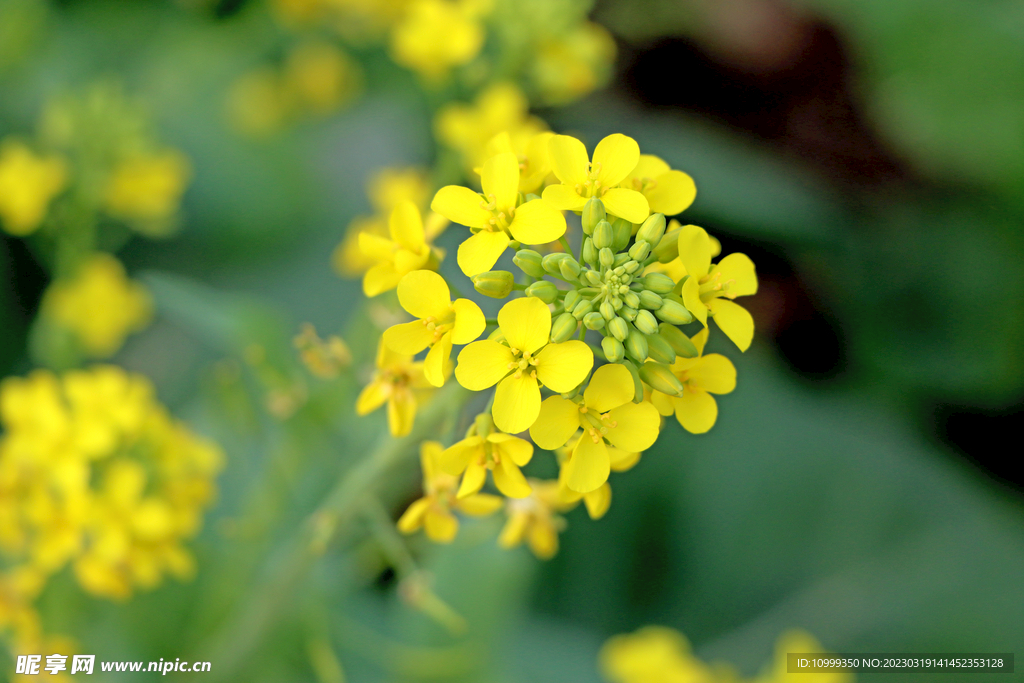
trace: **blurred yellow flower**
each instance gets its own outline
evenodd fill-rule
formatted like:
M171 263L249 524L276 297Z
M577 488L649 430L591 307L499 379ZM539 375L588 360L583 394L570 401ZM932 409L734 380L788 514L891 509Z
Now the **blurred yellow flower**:
M457 511L474 516L485 516L497 511L503 504L503 499L497 496L478 493L458 498L456 492L458 485L458 478L443 471L440 464L443 447L438 441L426 441L420 447L424 496L411 504L398 521L397 526L402 533L411 534L423 527L429 539L438 543L450 543L458 533L459 522L453 512Z
M777 640L774 660L771 665L762 675L755 679L754 683L853 683L856 677L852 673L842 672L788 673L787 653L819 653L827 656L827 652L822 646L811 634L801 630L792 630L784 633Z
M176 150L167 150L159 153L134 155L126 158L113 169L107 185L105 201L108 210L112 215L130 222L144 233L160 233L166 231L171 218L177 213L183 193L191 178L191 168L187 158Z
M0 225L11 235L26 236L38 229L47 212L50 201L64 189L67 179L67 164L57 156L39 156L18 140L6 139L0 145Z
M529 114L529 101L519 88L510 83L500 82L490 86L479 94L474 104L456 103L448 104L440 110L435 119L435 134L440 142L459 153L468 172L479 167L498 150L487 147L495 136L502 133L508 133L514 151L522 153L532 137L547 130L547 125L540 119Z
M753 340L754 322L748 311L732 301L739 296L753 295L757 292L758 284L754 264L746 255L739 253L730 254L716 264L711 263L713 245L706 231L698 226L688 225L681 229L678 239L679 259L684 265L689 276L683 284L681 292L684 305L706 327L709 314L741 351L745 351Z
M431 209L449 220L469 227L474 233L458 247L457 261L464 274L471 277L491 269L512 240L531 245L548 243L557 240L564 235L566 228L565 217L540 199L534 199L517 206L519 199L520 166L517 157L512 152L503 152L485 161L481 174L483 193L478 193L466 187L450 185L439 189L431 204Z
M506 502L507 521L497 540L501 547L509 549L519 546L525 540L533 553L538 559L546 560L555 556L559 548L558 533L565 528L565 521L558 513L573 508L575 503L565 503L559 495L559 485L557 481L537 481L533 480L528 483L533 492L526 498L510 500Z
M342 369L348 367L352 360L351 352L344 340L337 336L332 335L326 341L321 339L312 325L307 323L302 326L300 334L296 336L293 342L300 355L302 362L313 375L325 379L336 378Z
M396 205L389 217L389 227L390 239L370 232L360 232L359 243L362 253L375 264L366 271L363 280L363 289L366 296L372 297L395 288L404 276L412 271L427 268L435 270L444 253L431 246L418 208L412 202L404 201Z
M584 22L569 30L541 41L537 48L531 70L531 76L544 103L555 105L565 104L584 96L604 84L609 77L616 54L616 45L613 37L605 28L592 22Z
M639 191L647 198L651 212L661 213L667 216L673 216L682 212L692 204L696 196L696 186L691 177L682 171L671 169L667 163L655 156L642 154L635 168L623 180L619 186Z
M506 496L512 498L523 498L530 495L531 489L519 468L526 465L533 456L533 444L509 434L494 431L489 419L478 419L467 437L448 448L441 454L439 462L443 470L453 476L464 475L457 494L460 500L477 494L484 485L487 471L491 471L495 486ZM480 428L482 422L485 428Z
M605 678L612 683L716 683L717 679L714 671L692 654L690 644L682 634L672 629L655 626L647 626L632 634L614 636L605 643L599 655L600 668Z
M485 146L487 159L503 153L513 153L519 161L519 192L525 194L536 193L551 174L551 167L548 148L549 143L554 134L550 132L544 132L519 136L519 140L514 140L508 131L503 131L492 138Z
M49 576L71 562L80 585L94 595L126 599L135 587L154 588L167 572L183 580L194 573L194 561L182 543L200 531L203 511L215 494L214 478L222 466L223 456L217 446L193 434L185 425L172 419L155 399L149 380L109 365L57 375L40 370L25 378L9 378L0 383L0 420L6 432L0 442L0 552Z
M474 342L463 349L459 355L455 375L461 385L472 391L482 391L497 384L492 410L495 424L503 431L512 434L527 430L539 416L541 404L540 384L558 393L573 391L585 378L593 366L593 352L584 342L575 340L550 344L551 316L548 306L535 296L511 300L499 310L497 322L504 338L502 342L490 339Z
M391 350L400 354L412 356L429 347L429 351L424 362L424 375L433 386L443 386L453 344L463 345L473 341L481 335L486 327L484 314L475 302L460 298L452 302L450 291L443 277L432 271L420 270L409 273L403 277L398 286L399 302L407 312L417 317L415 321L392 326L384 332L383 341Z
M638 191L617 186L636 168L640 158L639 147L633 139L621 134L612 134L601 140L595 149L592 162L582 142L570 136L556 135L550 140L549 149L553 171L562 184L550 185L544 189L543 199L559 210L581 211L588 198L597 197L601 199L607 212L633 223L641 223L651 214L647 198Z
M225 115L231 128L241 134L260 138L269 136L282 128L291 114L291 98L280 73L274 68L267 66L252 70L238 77L229 87L225 101Z
M149 293L141 284L127 278L124 268L116 258L107 254L96 254L83 264L77 273L67 280L56 280L46 292L42 306L42 315L64 329L71 331L77 338L86 352L93 357L109 357L121 348L126 337L145 328L152 318L153 304Z
M361 416L374 411L386 403L389 428L392 435L397 437L407 435L412 429L415 420L418 404L424 401L429 394L423 391L432 388L425 376L422 362L414 362L410 356L398 354L392 351L381 340L376 359L376 370L369 384L365 387L357 398L356 413Z
M443 78L451 68L468 63L477 55L482 47L486 34L478 19L476 10L479 3L456 0L414 0L403 18L393 29L390 43L392 59L397 63L415 71L428 81L437 81Z
M733 391L736 384L736 369L729 359L719 354L702 355L708 336L708 329L704 328L690 339L700 354L695 358L678 357L671 367L671 371L683 385L683 393L678 396L672 396L652 389L651 401L660 413L665 416L675 415L680 424L689 432L697 434L707 432L716 423L718 410L716 401L711 394L725 394Z
M314 115L323 116L333 113L356 96L361 88L362 77L358 65L339 48L329 42L309 40L300 44L288 54L284 67L284 83L291 93L297 106Z

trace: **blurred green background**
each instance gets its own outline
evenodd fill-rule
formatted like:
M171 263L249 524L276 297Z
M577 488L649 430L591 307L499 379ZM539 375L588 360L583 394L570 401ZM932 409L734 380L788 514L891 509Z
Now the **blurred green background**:
M1024 516L1017 433L1024 387L1024 3L1008 0L731 0L727 2L606 0L592 13L619 41L620 57L610 87L568 107L536 111L554 128L593 142L612 132L623 132L695 179L699 197L685 216L721 239L725 252L745 251L757 264L762 288L750 305L759 329L750 353L721 345L740 371L737 391L720 399L721 416L710 434L694 437L672 421L634 471L614 477L612 510L596 523L574 510L558 556L547 563L494 546L499 519L469 523L453 547L411 543L414 560L433 577L435 591L470 623L468 634L454 637L398 597L390 559L356 533L341 538L289 594L266 636L245 651L236 681L332 680L321 646L330 645L351 681L597 681L596 651L607 637L657 622L683 631L703 659L730 661L747 677L769 660L776 637L787 628L807 628L832 652L1024 651ZM224 627L273 592L278 553L336 478L385 435L383 416L356 418L351 407L366 373L371 334L359 283L337 278L329 258L351 218L368 212L364 182L383 165L434 163L429 101L413 78L372 45L356 52L365 72L364 94L344 112L257 140L231 133L224 118L224 94L240 73L278 55L286 39L259 2L124 2L1 0L0 5L0 137L33 130L40 107L54 94L101 79L115 79L150 109L163 140L188 154L194 169L180 232L165 241L132 240L118 255L157 298L157 322L128 343L115 362L154 378L162 401L228 452L220 497L197 544L200 577L115 604L85 596L61 574L41 601L45 622L104 659L210 658L217 675ZM3 234L0 249L0 374L29 371L28 331L48 279L26 244ZM301 373L289 342L304 321L345 337L357 352L356 379L308 382L309 401L286 421L271 419L259 405L276 379ZM397 469L383 498L393 519L417 494L419 472ZM265 366L245 360L253 343L267 349Z

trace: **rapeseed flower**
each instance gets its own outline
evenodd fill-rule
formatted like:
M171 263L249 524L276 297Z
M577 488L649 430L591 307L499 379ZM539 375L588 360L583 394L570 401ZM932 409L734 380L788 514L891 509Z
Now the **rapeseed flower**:
M519 194L520 168L518 158L511 152L503 152L492 157L485 162L481 172L482 194L468 188L453 185L440 188L431 204L431 209L452 221L469 227L475 233L463 242L458 249L457 261L464 274L471 277L491 269L513 239L525 244L543 244L557 240L565 233L566 223L563 215L539 198L520 203Z
M504 501L500 496L477 493L457 498L458 478L444 471L441 466L443 446L437 441L427 441L421 444L420 450L424 496L411 504L396 523L402 533L411 534L423 528L428 538L437 543L449 543L457 536L459 521L453 512L459 512L473 516L487 516L501 508Z
M583 22L567 31L559 32L537 44L534 60L530 72L542 100L546 104L565 104L583 97L606 82L616 55L616 45L613 37L605 28L592 22Z
M531 135L521 136L521 140L514 140L507 131L503 131L487 142L486 149L488 159L502 153L514 153L519 161L519 192L525 194L536 193L552 173L548 148L550 140L555 134L547 131Z
M501 493L510 498L523 498L530 495L531 489L519 468L526 465L533 456L533 445L524 440L506 433L494 431L491 420L485 415L476 421L466 438L446 449L440 456L440 465L444 471L453 476L462 475L462 481L457 494L458 498L463 499L477 494L485 483L487 471L491 471L495 485Z
M399 23L393 28L390 41L391 55L395 62L415 71L428 81L436 82L445 77L451 68L468 63L479 53L483 45L486 34L475 12L475 3L457 0L414 0Z
M491 339L474 342L460 352L455 374L461 386L474 391L481 391L497 384L492 410L495 424L504 432L517 433L528 429L539 416L541 405L540 384L558 393L573 391L585 378L593 365L593 353L584 342L575 340L550 344L551 316L549 308L539 298L527 297L510 301L499 311L497 321L503 338L501 342Z
M633 403L635 388L631 373L621 364L608 364L596 370L582 396L569 400L554 395L542 403L539 416L530 429L530 436L538 446L550 450L562 447L582 428L583 432L578 438L570 456L563 467L565 486L578 493L586 494L598 489L607 482L611 467L611 456L606 441L623 452L640 452L654 444L658 437L660 420L657 409L648 402Z
M124 268L116 258L107 254L96 254L83 264L77 273L69 279L55 281L46 292L42 306L42 315L60 327L72 332L88 355L100 358L109 357L120 349L128 335L142 330L149 324L153 313L152 298L143 285L127 278Z
M755 294L759 286L753 262L746 255L739 253L730 254L712 266L712 243L704 228L688 224L681 229L678 239L679 257L689 277L682 283L681 292L683 302L687 309L706 327L709 314L742 352L748 348L753 338L754 326L753 317L743 308L732 301L737 297Z
M317 116L325 116L335 112L348 102L355 98L361 88L362 78L358 65L344 52L331 43L320 41L305 41L293 49L287 57L283 72L283 82L291 94L295 107Z
M554 207L561 210L581 211L589 198L596 197L601 199L607 212L633 223L643 223L651 213L647 198L639 191L619 186L637 166L640 156L638 144L633 139L621 134L613 134L602 139L595 149L592 162L583 143L571 136L557 135L550 140L549 149L553 171L561 184L550 185L544 189L543 199Z
M399 354L392 351L381 341L376 358L376 370L371 380L357 398L356 411L359 416L369 414L387 403L388 424L391 434L396 437L405 436L412 430L418 406L429 394L423 391L431 389L431 385L425 378L423 362L414 362L411 356Z
M508 519L498 538L499 547L509 549L519 546L525 540L529 548L537 558L544 560L550 559L556 555L559 547L558 535L565 527L565 520L559 513L571 509L576 503L567 503L560 497L558 481L530 481L532 492L528 497L507 501L506 508Z
M396 205L390 215L388 224L390 239L368 232L360 232L359 237L359 246L364 255L376 263L366 271L363 280L363 287L365 295L372 297L395 288L404 276L412 271L436 266L443 254L429 244L419 209L412 202L404 201Z
M114 216L129 222L143 233L160 233L166 231L169 221L178 211L182 196L190 180L191 168L187 158L177 150L168 150L157 153L132 155L124 159L115 166L107 183L105 199L107 210Z
M28 146L16 140L6 139L0 145L0 224L7 233L16 236L26 236L37 230L45 217L50 203L66 186L68 173L66 161L56 156L41 156L34 153Z
M679 357L670 367L671 371L683 386L683 390L678 396L672 396L653 389L651 400L653 404L662 415L667 416L674 414L679 423L689 432L697 434L708 432L717 420L718 408L712 394L727 394L734 390L736 383L736 369L729 359L719 354L702 355L708 336L708 329L704 328L690 339L697 350L698 356L694 358Z
M398 284L398 296L401 306L409 313L417 317L415 321L392 326L384 332L383 343L396 353L412 356L429 347L423 367L425 378L435 387L443 386L447 372L452 344L464 345L472 342L482 334L486 326L483 313L475 302L462 298L452 301L450 291L443 277L432 271L421 270L407 273Z
M656 156L641 154L635 168L623 179L619 186L639 191L647 198L651 212L672 216L679 214L692 204L696 196L696 187L691 177L682 171L672 169L666 162Z
M612 683L715 683L718 679L713 670L694 656L688 641L681 633L665 627L647 626L631 634L614 636L605 643L599 655L600 668L605 678Z

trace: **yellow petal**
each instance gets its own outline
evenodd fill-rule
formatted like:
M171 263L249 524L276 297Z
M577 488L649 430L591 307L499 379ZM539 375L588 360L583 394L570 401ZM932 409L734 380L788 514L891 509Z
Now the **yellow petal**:
M460 245L457 252L457 262L464 274L469 277L491 270L498 259L509 243L509 238L503 231L493 232L485 230L471 236Z
M438 508L432 508L426 511L424 518L424 527L426 534L430 540L439 543L449 543L454 540L457 534L459 525L457 518L449 512L443 510Z
M628 403L609 412L609 417L616 426L611 428L605 436L615 447L628 451L637 452L645 450L654 444L658 437L661 419L657 409L650 403L642 402L638 404Z
M509 226L509 230L514 238L524 244L535 245L556 241L563 236L566 230L566 222L563 214L541 199L536 199L525 203L516 210L514 219Z
M450 475L455 476L461 474L474 459L478 458L482 453L481 449L483 442L482 437L474 436L455 443L440 454L439 463L443 471Z
M452 304L455 314L455 320L452 332L452 343L460 345L467 344L475 340L482 334L486 327L486 321L483 313L476 303L467 299L458 299Z
M428 482L432 481L440 471L440 463L441 455L444 449L442 445L436 441L425 441L420 445L421 467L423 472L424 480Z
M554 135L548 143L549 156L553 172L560 181L571 187L586 182L588 171L589 157L585 147L578 139L564 135Z
M381 236L367 232L360 232L358 236L358 242L359 248L362 254L373 261L383 261L392 259L395 245L392 241Z
M420 319L412 322L395 325L387 329L383 334L383 342L391 350L397 353L410 356L417 354L431 344L434 340L434 332L428 328Z
M709 336L709 330L706 326L690 338L698 352L698 355L702 355Z
M493 194L498 211L507 211L515 206L518 193L519 179L519 161L515 154L508 152L493 155L484 163L481 173L481 182L484 194L489 200Z
M679 257L691 278L699 280L708 274L711 259L712 247L708 234L704 229L694 225L686 225L681 228L678 238L678 247Z
M635 466L639 461L641 456L641 452L630 452L614 447L609 447L609 451L611 470L617 472L623 472L628 470Z
M534 297L525 297L512 300L503 306L497 316L499 326L510 347L531 355L548 342L551 328L551 314L547 304Z
M659 391L654 390L651 394L651 402L662 416L669 416L673 414L675 409L674 406L673 397L670 396ZM673 366L673 370L675 370L675 366Z
M651 211L669 216L673 216L682 212L692 204L696 196L696 189L695 184L691 177L682 171L672 170L657 177L655 186L647 189L644 193L649 202Z
M443 335L441 339L430 349L425 359L423 367L425 376L427 380L432 386L439 387L444 385L446 377L446 366L449 361L452 345L452 333L449 331Z
M531 551L538 559L545 560L549 560L557 554L558 548L558 540L557 531L551 522L547 520L536 520L529 530L528 543Z
M538 379L547 387L553 391L560 393L568 392L577 387L586 377L593 366L593 353L586 343L576 340L548 344L536 355L537 363L536 367Z
M406 436L412 429L414 422L417 408L415 398L409 388L395 389L388 401L388 419L390 432L394 437Z
M517 465L509 460L502 460L492 471L494 482L499 491L507 497L520 499L527 497L533 492Z
M634 190L621 188L614 188L602 195L602 200L608 213L625 219L633 223L641 223L646 220L650 213L650 209L647 198L639 192Z
M525 374L518 378L510 376L501 381L496 389L492 411L495 424L500 430L510 434L514 434L527 430L535 421L539 413L541 400L540 391L534 378Z
M637 189L632 182L634 179L645 180L652 180L670 171L671 167L664 161L660 158L654 155L641 154L638 162L635 168L627 176L622 183L623 186L631 187Z
M600 439L595 443L589 434L583 434L577 443L570 459L565 466L565 483L571 489L579 493L585 494L597 489L607 481L610 471L610 461L608 451L604 441Z
M384 404L388 397L390 392L390 385L374 380L369 383L361 392L356 403L356 411L358 415L363 416L377 409Z
M508 131L503 131L490 139L485 146L485 153L489 156L493 156L498 154L507 152L512 153L516 153L512 143Z
M470 227L483 227L491 217L491 213L483 207L485 203L480 195L469 188L454 185L441 188L434 197L431 203L431 210L443 216L449 220Z
M389 221L389 230L393 241L412 252L419 252L425 243L424 232L421 216L418 208L411 202L406 200L398 203L392 211Z
M699 434L707 432L715 423L718 411L716 402L711 395L704 391L687 389L682 395L674 400L676 408L675 414L678 421L689 432Z
M399 283L397 292L400 303L405 310L415 317L422 319L432 317L436 319L441 319L448 315L451 309L451 302L450 291L443 277L437 273L429 270L416 270L405 275Z
M424 244L419 251L410 251L404 248L398 249L394 254L394 266L396 271L404 276L406 274L419 269L425 266L430 257L430 248Z
M414 533L422 527L424 516L432 501L429 498L424 497L417 500L412 503L403 514L398 521L396 526L401 533L408 534Z
M693 276L689 276L683 283L681 293L684 305L695 317L703 325L707 325L708 306L700 299L700 286L697 278Z
M734 390L736 385L736 370L732 362L725 356L718 354L710 354L700 358L688 371L689 380L691 384L708 392L718 394L727 394Z
M516 512L511 515L502 530L499 536L498 541L499 546L505 549L513 548L521 544L526 531L530 518L528 514L523 512Z
M494 385L511 371L509 366L513 359L513 354L507 346L491 340L481 340L468 345L460 352L455 373L457 379L462 386L472 391L482 391Z
M722 330L736 345L741 351L746 351L752 342L754 331L754 321L749 312L741 306L729 300L717 298L709 301L707 305L716 323Z
M724 284L731 281L728 291L731 296L745 296L755 294L759 288L754 263L743 253L733 253L722 259L712 270L712 274L717 271L721 273L720 282Z
M530 436L539 447L549 450L553 450L564 446L580 426L579 418L580 414L578 405L572 401L564 399L559 396L552 396L542 402L537 421L530 427Z
M610 485L606 482L599 488L584 495L584 502L591 519L596 520L602 518L610 507L612 493Z
M542 194L543 201L551 207L558 210L569 210L578 211L582 209L586 203L587 199L578 194L571 186L555 184L547 186L544 190Z
M631 374L622 364L608 364L596 369L584 393L584 398L587 408L596 412L603 413L631 401L635 393L635 385Z
M496 433L492 433L486 439L494 445L501 457L509 457L518 466L524 466L531 460L533 453L533 445L523 439L508 434Z
M486 468L476 460L469 463L464 473L460 487L457 493L457 498L466 498L478 493L485 483L486 475Z
M363 286L364 294L368 297L373 297L395 288L401 280L403 273L397 272L392 262L387 261L378 264L369 269L364 276L363 281Z
M486 494L474 494L457 501L456 506L460 511L472 516L484 516L492 514L501 508L504 504L504 499L498 496Z
M603 188L611 187L617 185L631 173L638 164L640 157L639 147L635 140L622 134L612 134L601 140L595 149L593 157L593 164L598 173L598 180Z

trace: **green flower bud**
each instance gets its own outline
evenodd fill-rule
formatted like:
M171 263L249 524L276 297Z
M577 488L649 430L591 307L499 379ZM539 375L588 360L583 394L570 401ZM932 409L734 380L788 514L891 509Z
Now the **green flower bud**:
M615 316L615 309L611 302L606 300L601 303L599 309L602 316L607 320L612 320Z
M563 278L567 280L574 281L577 279L581 271L581 267L575 259L570 257L561 260L559 264L559 268Z
M698 350L689 338L683 332L673 325L664 322L659 325L659 335L662 337L670 344L676 355L685 358L694 358L698 356Z
M544 276L545 272L542 266L542 257L538 252L528 249L524 249L518 251L513 258L513 261L523 272L532 277L538 278Z
M663 299L652 291L646 290L641 291L639 296L640 306L643 308L651 310L658 310L663 303Z
M593 242L592 237L586 237L583 244L582 255L584 262L596 268L598 261L598 251Z
M542 264L543 270L550 274L558 276L561 276L560 264L563 260L572 258L571 256L563 252L555 252L545 255L542 259Z
M597 271L593 270L587 270L585 274L585 278L591 285L596 286L600 286L603 282L601 275Z
M602 349L608 362L620 362L624 357L624 348L621 342L613 337L607 336L601 341Z
M654 253L660 263L667 263L678 257L678 237L682 227L677 227L664 234L661 240L655 248Z
M586 314L583 319L583 323L589 330L598 330L604 327L606 321L602 314L593 310L592 312Z
M471 279L477 292L493 298L504 298L508 296L513 289L514 282L513 273L506 271L489 271L473 276Z
M581 219L583 232L587 235L592 235L600 222L606 220L606 211L603 203L599 198L593 197L585 203L582 213Z
M637 310L640 306L640 301L639 297L636 293L627 290L622 297L624 304L629 307Z
M632 307L624 306L619 309L619 315L625 319L630 322L634 321L637 315L638 311Z
M636 260L631 260L626 262L623 266L626 273L631 274L635 273L640 267L640 265Z
M527 296L532 296L541 299L544 303L549 304L553 303L556 299L558 295L558 291L554 284L546 280L541 280L531 284L526 288L525 292Z
M634 360L641 363L648 358L648 343L645 335L636 329L631 329L624 344L624 347L627 355Z
M563 313L553 321L551 331L551 341L557 343L563 342L568 340L577 332L578 321L571 313Z
M638 261L644 261L650 253L650 243L645 240L639 240L630 248L628 253L631 259Z
M628 336L629 328L628 324L623 318L615 316L607 323L607 328L614 338L621 342L625 341Z
M666 223L665 215L658 213L650 215L637 232L636 241L644 240L648 242L652 247L657 246L665 233Z
M578 302L573 309L572 314L577 320L581 320L586 314L590 313L593 307L592 301L584 299Z
M637 329L646 335L656 334L658 330L658 322L649 310L639 310L633 322Z
M625 249L631 239L633 224L622 218L616 218L611 222L612 236L612 241L610 246L615 252L619 252Z
M640 403L644 398L644 388L637 368L631 360L623 360L621 364L629 370L633 378L634 384L634 396L633 403Z
M607 247L603 247L599 253L599 257L600 265L605 268L608 268L612 266L614 262L615 254Z
M474 423L476 434L485 438L494 431L494 426L490 411L478 414L474 420Z
M625 264L631 260L628 253L622 253L615 255L613 267L624 267Z
M683 391L682 383L672 373L668 366L657 362L646 362L639 369L639 374L642 380L646 383L653 389L672 396L680 396Z
M592 238L595 246L598 250L610 247L612 243L613 235L611 224L605 220L601 220L596 226L593 232Z
M688 324L694 320L693 315L681 304L670 299L665 299L661 308L656 311L657 317L663 321L676 325Z
M649 356L652 360L670 365L676 360L676 354L672 347L666 339L659 334L652 334L647 336Z
M671 277L663 273L649 273L642 280L645 288L659 295L671 293L676 284Z

